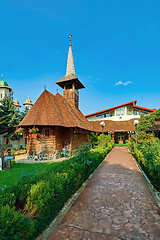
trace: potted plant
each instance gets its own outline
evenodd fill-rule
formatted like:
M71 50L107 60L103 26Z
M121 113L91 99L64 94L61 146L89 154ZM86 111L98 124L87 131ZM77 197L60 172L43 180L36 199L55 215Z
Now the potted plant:
M16 136L18 135L22 135L23 133L23 131L24 129L20 127L21 128L16 129L14 132Z
M29 128L28 131L29 134L34 134L38 132L40 130L37 128Z

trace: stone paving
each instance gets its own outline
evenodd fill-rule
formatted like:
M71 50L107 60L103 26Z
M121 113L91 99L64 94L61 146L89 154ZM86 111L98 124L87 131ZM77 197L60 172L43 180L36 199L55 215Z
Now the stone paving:
M106 158L87 186L80 195L59 224L50 235L47 240L116 240L120 239L127 240L160 240L160 210L147 185L142 174L139 171L131 155L126 147L115 147L110 154Z

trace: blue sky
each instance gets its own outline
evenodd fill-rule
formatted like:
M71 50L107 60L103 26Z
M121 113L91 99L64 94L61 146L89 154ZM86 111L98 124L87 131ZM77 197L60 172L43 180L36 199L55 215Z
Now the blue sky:
M160 1L134 0L135 1L121 0L96 0L92 1L88 0L24 0L0 0L0 27L1 31L0 42L0 74L4 73L4 78L13 89L14 93L14 99L17 99L22 105L28 96L34 102L44 90L44 85L46 85L47 90L55 94L57 90L60 94L63 90L54 83L65 75L69 43L67 37L71 32L73 35L73 42L72 46L77 76L87 88L80 90L80 108L83 113L87 114L128 102L134 100L138 100L137 105L152 108L160 108Z

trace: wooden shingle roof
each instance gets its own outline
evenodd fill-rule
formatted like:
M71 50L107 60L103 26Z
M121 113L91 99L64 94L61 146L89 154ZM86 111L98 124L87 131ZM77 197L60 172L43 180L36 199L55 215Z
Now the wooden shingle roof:
M54 126L73 127L77 127L88 130L92 130L93 129L90 123L85 117L78 109L73 107L69 104L68 100L58 93L55 95L46 90L40 95L40 96L37 100L33 106L24 118L19 125L19 126L23 127L28 126Z
M130 119L132 120L122 121L116 121L106 120L102 120L105 122L104 131L105 132L127 132L131 131L133 132L135 131L135 127L134 122L135 119ZM93 126L93 130L96 132L102 132L102 126L100 124L101 121L90 121L91 125Z

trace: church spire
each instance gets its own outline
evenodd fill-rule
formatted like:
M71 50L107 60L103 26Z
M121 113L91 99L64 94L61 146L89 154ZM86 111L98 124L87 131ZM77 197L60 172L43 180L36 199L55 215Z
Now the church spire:
M66 75L75 75L76 78L75 69L73 57L72 49L71 45L69 46L68 57L67 64Z
M63 88L63 89L67 87L67 86L73 84L74 82L74 84L77 90L78 89L84 88L84 86L77 77L75 71L74 61L73 56L71 44L71 39L73 35L71 33L70 36L68 38L70 39L70 43L69 47L67 63L66 75L62 78L56 82L56 84Z
M75 68L74 63L72 50L71 43L71 39L72 35L70 34L71 35L67 38L70 38L70 44L68 54L67 64L66 75L55 83L62 88L63 88L63 97L67 99L68 99L69 103L73 106L77 108L78 108L79 104L79 94L78 90L84 88L84 86L77 77L75 73Z

